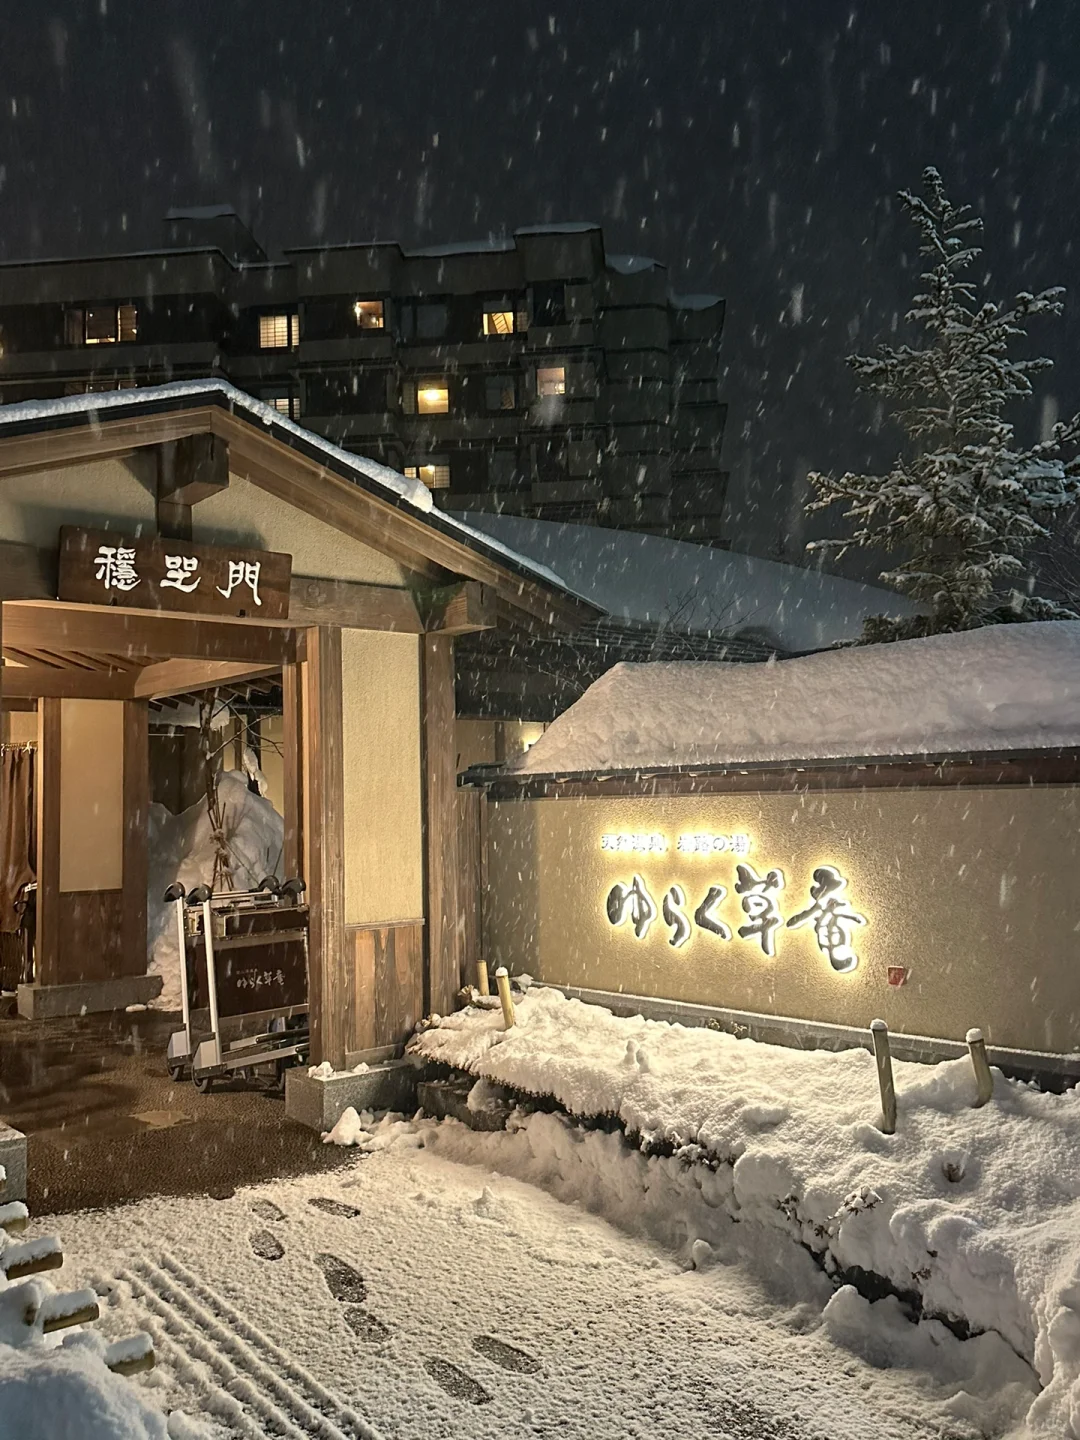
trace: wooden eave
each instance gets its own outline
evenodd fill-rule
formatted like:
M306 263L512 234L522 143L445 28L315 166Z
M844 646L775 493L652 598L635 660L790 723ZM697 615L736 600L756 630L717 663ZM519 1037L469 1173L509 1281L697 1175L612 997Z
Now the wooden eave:
M998 786L1033 787L1080 785L1080 747L1060 747L1042 750L864 757L719 765L680 766L521 774L476 769L461 776L459 783L481 786L492 800L573 799L592 797L626 798L749 793L807 793L834 790L933 789Z
M0 478L132 455L135 451L200 434L219 435L228 445L230 471L356 540L376 548L434 584L445 580L448 573L478 581L494 589L501 610L528 622L570 632L601 617L604 612L586 600L552 584L481 539L464 538L456 526L437 511L422 512L369 477L283 425L256 423L234 410L227 395L208 391L86 411L78 410L0 426Z

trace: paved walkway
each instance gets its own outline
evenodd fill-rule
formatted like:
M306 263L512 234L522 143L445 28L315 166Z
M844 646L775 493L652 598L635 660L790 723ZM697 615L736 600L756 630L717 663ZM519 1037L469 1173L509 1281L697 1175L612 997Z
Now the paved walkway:
M43 1021L0 1017L0 1117L28 1135L28 1202L33 1213L66 1212L158 1195L207 1195L225 1199L238 1185L337 1167L345 1159L336 1147L322 1145L319 1135L286 1119L282 1100L262 1079L219 1086L206 1096L196 1094L190 1081L171 1083L165 1071L164 1050L176 1018L146 1012Z

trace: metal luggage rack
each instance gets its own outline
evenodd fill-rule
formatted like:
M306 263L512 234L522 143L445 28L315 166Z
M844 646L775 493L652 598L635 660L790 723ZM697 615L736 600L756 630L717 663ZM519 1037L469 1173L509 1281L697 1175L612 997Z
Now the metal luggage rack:
M178 1081L188 1069L197 1092L206 1094L215 1079L250 1072L269 1065L279 1088L283 1088L286 1069L305 1060L309 1047L307 1004L308 907L302 900L306 885L298 877L281 882L268 875L255 890L214 892L206 885L187 892L179 881L168 888L163 900L174 905L179 952L183 1027L169 1038L166 1061L170 1078ZM260 1033L223 1043L222 1021L268 1021ZM206 1013L210 1032L194 1041L195 1017Z

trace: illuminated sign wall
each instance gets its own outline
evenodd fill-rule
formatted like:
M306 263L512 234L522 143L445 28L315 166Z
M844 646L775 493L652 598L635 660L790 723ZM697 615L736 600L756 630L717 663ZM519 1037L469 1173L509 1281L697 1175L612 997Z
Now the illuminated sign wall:
M986 786L649 796L586 795L489 802L484 924L486 959L558 984L864 1028L879 1015L896 1031L961 1039L972 1024L992 1031L993 1043L1034 1050L1075 1051L1080 1033L1080 791L1076 787Z

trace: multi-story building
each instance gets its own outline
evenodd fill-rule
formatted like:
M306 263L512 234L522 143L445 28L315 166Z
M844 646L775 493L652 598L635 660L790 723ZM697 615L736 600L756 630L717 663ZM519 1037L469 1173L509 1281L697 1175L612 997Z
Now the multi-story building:
M723 545L724 474L719 463L726 411L718 394L718 356L725 304L717 296L673 296L664 266L647 258L607 255L599 226L568 224L519 229L512 238L408 250L395 243L299 248L271 260L227 206L169 212L166 248L148 253L0 264L0 396L3 402L219 375L345 447L427 481L441 507L636 529Z

